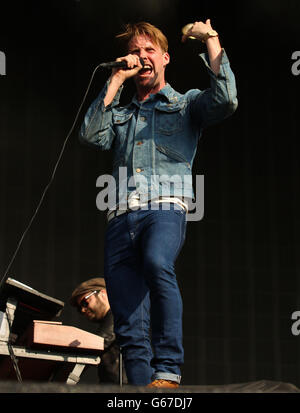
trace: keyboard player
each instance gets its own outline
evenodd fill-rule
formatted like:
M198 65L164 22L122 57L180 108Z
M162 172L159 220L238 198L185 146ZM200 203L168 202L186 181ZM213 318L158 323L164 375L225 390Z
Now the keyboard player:
M101 362L98 366L98 379L101 384L119 384L120 380L119 373L120 368L119 363L120 357L119 349L114 332L113 318L107 294L104 278L99 277L97 278L92 278L79 284L72 293L70 300L70 304L78 310L80 314L87 318L90 321L98 324L96 334L98 334L104 338L104 349L101 355ZM123 375L122 380L123 383L127 383L127 380L124 368L122 368Z

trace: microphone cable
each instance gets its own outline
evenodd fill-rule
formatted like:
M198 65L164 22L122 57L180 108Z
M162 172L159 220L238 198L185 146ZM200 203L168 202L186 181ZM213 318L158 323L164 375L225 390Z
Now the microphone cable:
M38 212L49 189L54 179L56 172L61 160L67 143L73 131L78 119L80 113L89 91L94 78L96 72L101 65L100 63L94 70L92 74L86 90L84 96L77 112L74 120L70 130L67 135L63 143L62 148L60 152L49 181L43 190L42 195L39 202L27 226L22 234L15 250L10 261L0 282L0 292L3 285L6 281L8 277L8 273L16 257L24 239L32 224L35 219Z

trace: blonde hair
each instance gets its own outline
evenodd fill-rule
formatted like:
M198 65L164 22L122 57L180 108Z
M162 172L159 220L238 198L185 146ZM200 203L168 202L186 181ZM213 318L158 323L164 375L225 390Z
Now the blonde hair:
M122 41L127 47L132 38L137 36L144 35L149 37L153 43L159 46L163 52L168 52L168 41L165 35L158 28L151 24L147 22L139 22L137 23L130 23L125 25L125 30L121 33L116 36L116 38Z

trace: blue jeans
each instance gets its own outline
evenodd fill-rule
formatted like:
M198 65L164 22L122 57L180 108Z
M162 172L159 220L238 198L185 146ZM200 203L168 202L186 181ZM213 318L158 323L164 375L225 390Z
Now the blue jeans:
M185 213L178 205L168 204L169 210L165 210L167 204L160 204L158 210L142 209L123 214L110 220L106 233L105 248L105 278L109 301L114 317L115 332L123 353L125 368L129 383L135 385L146 385L155 379L162 379L171 380L179 383L181 378L180 366L183 362L182 329L182 301L174 270L174 264L184 242L186 227Z

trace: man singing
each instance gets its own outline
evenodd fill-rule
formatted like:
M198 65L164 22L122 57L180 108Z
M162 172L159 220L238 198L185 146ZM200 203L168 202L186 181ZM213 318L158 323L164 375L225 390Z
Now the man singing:
M207 52L200 55L206 66L210 77L211 87L205 90L193 89L181 94L175 91L165 80L165 70L170 61L167 38L157 27L145 22L127 25L125 31L117 36L126 46L126 55L115 60L126 62L126 68L114 68L102 91L87 111L81 130L81 139L102 150L112 149L114 153L113 176L116 181L115 193L117 202L108 211L108 224L105 240L105 280L115 324L115 332L124 356L125 367L129 383L133 385L147 385L151 387L178 387L181 379L180 367L183 363L182 328L182 301L174 270L175 262L184 243L189 200L193 199L191 172L199 138L202 134L203 129L230 116L237 107L235 80L226 54L220 45L218 35L208 20L204 22L195 22L183 38L184 42L190 35L206 44ZM124 82L132 77L136 87L136 93L130 104L120 108L119 101ZM126 168L126 178L120 179L120 167Z

